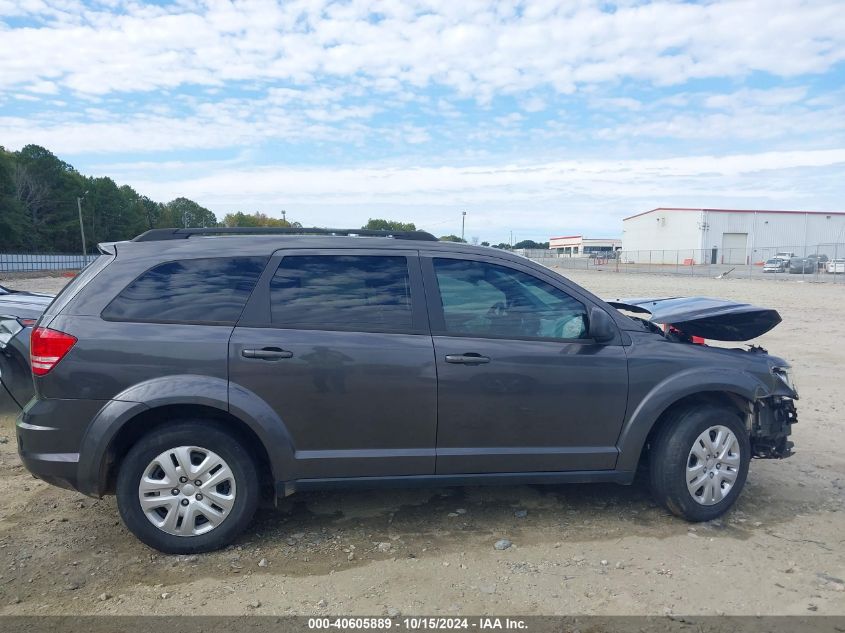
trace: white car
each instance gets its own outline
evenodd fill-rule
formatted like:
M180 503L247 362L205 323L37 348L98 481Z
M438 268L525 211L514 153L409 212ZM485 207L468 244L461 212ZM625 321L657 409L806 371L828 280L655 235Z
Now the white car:
M785 260L778 258L773 258L768 260L764 263L763 272L766 273L776 273L785 272L788 267L789 260Z
M826 269L828 273L845 273L845 259L841 258L836 259L832 259L827 262Z

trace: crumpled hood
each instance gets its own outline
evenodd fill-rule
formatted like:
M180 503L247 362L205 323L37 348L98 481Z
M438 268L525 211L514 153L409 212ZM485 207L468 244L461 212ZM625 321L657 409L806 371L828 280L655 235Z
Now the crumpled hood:
M652 323L671 325L688 335L723 341L743 341L758 337L774 328L782 319L776 310L743 303L705 297L675 297L662 299L648 298L628 298L608 302L611 306L632 312L650 315L649 319Z

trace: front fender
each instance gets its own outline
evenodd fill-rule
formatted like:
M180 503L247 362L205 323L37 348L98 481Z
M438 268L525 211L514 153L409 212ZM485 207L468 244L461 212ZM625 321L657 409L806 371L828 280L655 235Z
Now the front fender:
M753 402L759 398L771 395L772 389L752 374L740 370L724 368L714 368L700 369L695 368L673 374L657 384L637 403L629 403L629 407L634 407L624 423L617 442L619 457L617 461L617 470L633 472L636 468L648 434L662 414L675 403L684 398L698 393L711 392L731 393Z
M103 406L86 429L80 448L78 486L83 493L99 497L103 492L103 472L109 447L124 425L142 412L171 405L198 405L230 413L249 427L264 447L269 457L274 483L282 479L282 473L291 472L294 452L289 433L282 421L268 405L254 394L234 384L230 396L230 385L225 379L196 375L181 375L155 378L133 386L118 394Z

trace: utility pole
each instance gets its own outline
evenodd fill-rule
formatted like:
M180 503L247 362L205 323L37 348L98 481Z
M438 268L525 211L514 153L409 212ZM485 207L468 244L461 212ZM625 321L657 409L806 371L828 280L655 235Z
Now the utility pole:
M464 236L465 238L465 223L466 211L462 211L462 223L461 240L465 242Z
M81 206L81 202L84 197L89 192L85 191L82 196L77 196L77 202L79 219L81 236L82 243L83 259L83 263L87 265L87 252L83 221L82 214Z

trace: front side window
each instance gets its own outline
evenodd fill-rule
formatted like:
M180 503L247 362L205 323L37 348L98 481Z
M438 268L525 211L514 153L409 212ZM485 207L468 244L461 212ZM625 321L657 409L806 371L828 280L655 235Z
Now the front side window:
M437 258L433 260L441 298L447 334L486 337L581 339L587 336L587 312L583 304L557 288L526 273L500 265L470 260Z
M383 331L412 330L412 310L410 284L407 260L404 256L292 255L283 258L271 282L270 294L272 323L289 329L301 327Z
M105 309L102 314L103 318L113 320L156 322L189 322L219 324L234 324L238 319L267 261L267 257L222 257L184 260L167 262L151 268L127 286Z

